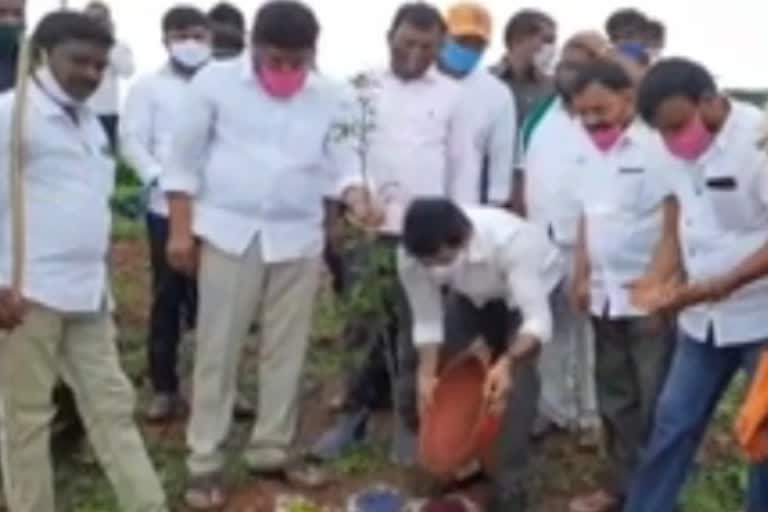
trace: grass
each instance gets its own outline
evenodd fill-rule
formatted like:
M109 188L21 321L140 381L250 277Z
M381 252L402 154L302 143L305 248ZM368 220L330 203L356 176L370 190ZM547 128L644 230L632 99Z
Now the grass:
M683 499L683 512L736 512L743 509L742 495L746 485L746 470L729 435L732 419L738 407L744 384L740 381L735 384L721 405L704 450L704 464L692 479ZM118 510L111 488L97 465L68 459L60 461L57 470L57 486L59 509L66 512L110 512ZM329 342L341 334L344 319L340 309L332 301L324 300L319 303L315 316L314 335L316 341L308 362L307 375L313 385L341 375L359 360L359 353L335 349L337 344ZM571 448L558 447L559 451L545 450L536 457L534 487L544 493L556 493L567 495L590 486L599 465L599 460L590 460L586 467L572 457ZM161 433L150 436L149 449L172 503L178 503L184 484L184 467L186 452L182 435ZM370 479L375 481L388 467L385 439L375 439L358 446L348 454L330 464L330 468L342 478ZM146 360L143 324L134 320L121 322L120 345L125 370L141 387L146 366ZM115 294L122 309L131 319L146 303L146 281L138 278L147 262L139 261L126 266L129 270L116 273L114 277ZM115 223L115 240L124 243L143 239L143 226L135 221L118 218ZM230 468L230 479L237 484L247 482L247 472L241 463L233 462ZM247 437L246 427L237 426L232 439L233 454ZM249 370L240 384L249 391L255 391L256 383L255 373ZM185 344L185 372L189 369L189 344ZM553 509L541 508L537 512L561 512L561 508Z

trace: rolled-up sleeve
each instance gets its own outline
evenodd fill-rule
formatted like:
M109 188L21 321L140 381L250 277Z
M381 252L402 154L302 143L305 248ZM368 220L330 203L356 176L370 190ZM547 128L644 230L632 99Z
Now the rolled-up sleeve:
M443 312L442 297L439 286L429 275L425 267L406 254L404 250L399 249L397 262L399 279L405 291L411 310L413 322L413 342L417 347L432 344L441 344L444 339Z
M200 187L203 168L212 138L215 118L215 105L207 90L209 86L205 70L187 88L180 103L180 112L183 112L174 123L172 132L168 163L160 178L161 188L168 193L183 193L193 196L197 195Z
M510 309L518 308L522 317L522 323L519 333L536 337L542 344L550 341L552 336L553 324L550 299L553 277L543 271L544 263L548 258L541 242L547 242L526 234L521 233L512 237L502 250L502 262L506 269L508 295L507 300Z

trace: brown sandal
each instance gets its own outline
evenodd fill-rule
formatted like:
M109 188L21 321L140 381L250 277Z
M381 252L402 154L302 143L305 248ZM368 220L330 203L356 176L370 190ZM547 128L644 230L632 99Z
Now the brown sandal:
M185 505L189 510L196 511L214 511L223 509L227 502L227 496L221 483L218 475L206 475L192 478L188 484L184 496L184 501Z

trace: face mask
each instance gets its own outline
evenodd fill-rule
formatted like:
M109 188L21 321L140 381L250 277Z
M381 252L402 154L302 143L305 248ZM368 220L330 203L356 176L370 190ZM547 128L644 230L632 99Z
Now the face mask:
M611 149L616 143L623 132L623 129L617 125L613 125L611 126L598 126L590 128L587 128L587 132L595 145L599 150L605 152Z
M453 260L453 261L447 264L429 266L429 273L438 283L445 284L450 282L460 274L464 266L465 260L464 253L462 250Z
M304 67L298 69L280 70L264 66L260 66L257 73L259 80L267 93L276 98L283 99L287 99L297 94L305 85L308 74L308 69Z
M555 45L552 43L547 43L540 48L533 57L533 64L537 71L541 73L546 73L550 72L556 53Z
M204 43L196 40L184 40L182 41L172 42L169 46L170 55L173 60L185 68L194 70L199 68L205 64L212 56L212 50L210 45Z
M22 30L22 27L18 25L14 25L0 24L0 51L13 49L17 48Z
M441 63L450 71L460 74L466 74L473 70L481 59L482 53L462 45L452 40L450 40L443 45L440 56Z
M699 115L695 115L687 125L676 133L664 137L665 142L670 152L681 159L693 161L699 158L710 146L715 136L704 124Z

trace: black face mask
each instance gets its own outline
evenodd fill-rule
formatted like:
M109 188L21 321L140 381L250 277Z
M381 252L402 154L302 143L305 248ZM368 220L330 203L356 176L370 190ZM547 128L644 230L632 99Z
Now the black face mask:
M575 83L579 73L583 67L583 65L568 63L562 63L557 66L555 73L555 86L558 93L567 100L572 96Z

